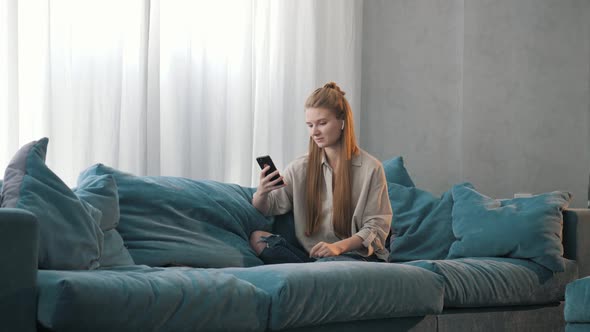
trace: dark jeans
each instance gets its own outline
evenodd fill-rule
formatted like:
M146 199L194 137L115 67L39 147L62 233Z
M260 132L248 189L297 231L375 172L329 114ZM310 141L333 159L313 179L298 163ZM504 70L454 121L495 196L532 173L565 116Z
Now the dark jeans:
M315 259L309 257L309 255L295 246L287 242L282 236L273 234L266 237L261 237L260 242L266 243L266 248L260 253L259 258L266 264L295 263L306 263L315 261Z
M260 253L259 258L266 264L297 263L319 262L334 261L358 261L379 262L383 262L383 261L374 256L366 257L353 253L346 253L338 256L326 257L318 259L310 258L308 254L294 245L288 242L280 235L273 234L267 237L261 237L260 242L266 243L266 248Z

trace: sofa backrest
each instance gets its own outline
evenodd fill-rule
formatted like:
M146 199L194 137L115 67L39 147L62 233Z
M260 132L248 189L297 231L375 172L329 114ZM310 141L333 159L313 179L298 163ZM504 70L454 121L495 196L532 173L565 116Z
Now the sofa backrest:
M590 275L590 209L568 209L563 212L564 219L563 234L564 256L565 258L577 261L579 270L579 278L585 277Z

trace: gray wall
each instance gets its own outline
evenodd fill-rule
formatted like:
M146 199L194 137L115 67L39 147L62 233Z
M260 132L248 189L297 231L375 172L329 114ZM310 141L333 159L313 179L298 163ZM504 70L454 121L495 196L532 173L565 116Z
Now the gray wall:
M471 181L480 192L492 197L511 197L518 192L538 193L554 190L567 190L575 195L573 207L586 207L588 176L590 172L590 0L482 0L465 1L405 0L364 0L363 22L361 147L383 160L400 154L418 187L440 194L459 181Z

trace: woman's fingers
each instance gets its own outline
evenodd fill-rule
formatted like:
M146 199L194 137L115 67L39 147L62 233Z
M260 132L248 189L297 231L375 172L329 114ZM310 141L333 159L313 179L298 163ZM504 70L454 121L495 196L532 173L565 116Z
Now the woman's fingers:
M275 186L281 181L283 180L283 177L282 176L280 177L275 180L271 182L270 181L270 185ZM281 185L280 185L276 187L278 187L279 188L283 186Z
M280 177L272 181L271 180L273 177L279 174L278 169L266 176L266 172L270 169L270 166L265 166L262 170L260 174L260 178L258 190L259 191L264 194L269 192L286 186L286 184L276 186L284 177Z
M266 173L270 168L271 167L267 165L261 170L260 174L260 178L261 182L266 176Z
M268 181L270 181L273 177L278 175L279 173L278 169L277 171L276 169L275 171L267 175L265 179Z
M279 174L278 170L277 170L263 178L260 183L260 185L270 191L284 187L287 184L280 185L276 185L283 180L285 179L281 176L274 180L271 180L273 177L278 175Z
M319 255L323 248L324 250L324 242L318 242L310 251L310 257L323 257Z
M264 175L261 175L261 179L260 183L263 184L265 184L271 182L271 179L276 175L278 175L278 170L275 171L269 174L262 176ZM261 173L262 174L264 173L264 169ZM267 168L266 166L265 170Z

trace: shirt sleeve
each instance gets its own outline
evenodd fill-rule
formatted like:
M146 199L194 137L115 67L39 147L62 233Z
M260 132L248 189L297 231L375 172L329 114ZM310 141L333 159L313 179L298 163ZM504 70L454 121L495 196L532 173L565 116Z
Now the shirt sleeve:
M388 194L387 184L383 168L382 165L372 173L364 211L359 231L355 234L363 239L362 245L365 246L357 251L364 255L369 256L374 253L385 249L385 242L388 235L393 214Z
M272 216L284 214L291 211L293 208L293 187L294 183L293 168L293 164L290 164L282 173L283 178L287 185L285 187L269 192L267 197L268 203L268 209L265 216Z

